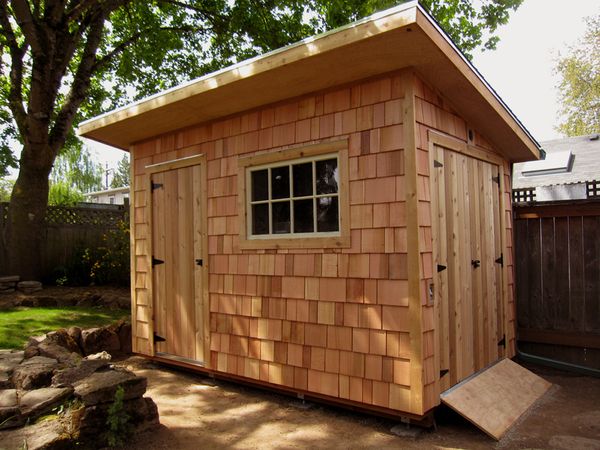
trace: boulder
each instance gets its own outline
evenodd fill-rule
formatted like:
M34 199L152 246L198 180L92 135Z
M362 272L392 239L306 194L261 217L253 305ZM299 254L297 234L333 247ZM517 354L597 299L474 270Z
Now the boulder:
M84 293L80 299L78 299L76 304L77 306L90 307L97 306L100 302L100 295L94 294L87 292L88 293Z
M13 370L12 381L13 385L18 389L29 390L49 386L51 382L54 371L59 367L56 359L39 356L36 356L29 359L25 360Z
M79 447L67 431L68 425L64 422L68 421L68 417L63 419L47 420L40 421L34 424L19 429L4 431L2 434L2 442L1 447L8 449L49 450L65 450Z
M37 349L40 356L48 357L70 365L77 364L82 358L80 354L76 352L72 352L56 343L44 341L38 345Z
M67 329L67 333L79 347L79 343L81 338L82 329L80 327L74 326Z
M52 379L52 387L60 387L69 386L87 377L98 370L105 368L109 365L109 361L104 359L92 360L87 360L83 359L77 366L64 369L57 372Z
M110 370L112 371L95 372L88 377L75 383L75 395L83 401L86 406L92 406L103 403L113 402L117 388L122 385L124 392L124 400L128 400L142 397L146 390L147 382L146 378L137 376L131 372L124 370Z
M118 335L110 328L103 327L101 328L95 328L84 330L82 330L81 341L81 346L85 355L96 353L104 350L110 353L120 351L120 343Z
M11 373L8 372L0 371L0 389L8 389L13 387L12 381L11 378Z
M121 352L128 354L132 353L132 333L131 324L127 322L121 322L117 332L120 342Z
M24 357L24 351L4 350L0 350L0 372L12 373L13 370L23 361Z
M3 390L0 390L0 429L15 427L22 425L24 420L21 416L18 406L17 391L14 389L7 389Z
M37 306L42 307L53 307L57 306L57 300L55 297L45 296L36 296L35 298L35 302Z
M67 387L59 388L47 387L25 392L20 398L19 405L22 415L28 418L36 418L50 411L55 407L63 403L73 392L73 387Z
M129 401L125 401L123 405L123 411L128 415L128 425L132 431L140 432L159 424L159 418L157 406L151 398L139 398ZM79 424L79 437L84 441L88 441L92 440L100 435L104 435L108 414L111 403L107 403L86 407Z
M45 340L47 342L51 342L61 346L68 350L70 352L74 352L82 355L81 349L79 345L79 337L76 339L69 334L68 330L61 329L54 332L48 333Z

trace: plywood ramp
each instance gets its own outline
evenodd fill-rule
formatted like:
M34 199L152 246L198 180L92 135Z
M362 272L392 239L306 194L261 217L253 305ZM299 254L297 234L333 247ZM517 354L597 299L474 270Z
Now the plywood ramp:
M508 359L504 359L496 364L476 374L441 394L441 401L456 411L483 431L498 441L521 415L525 412L551 387L550 383L526 369Z

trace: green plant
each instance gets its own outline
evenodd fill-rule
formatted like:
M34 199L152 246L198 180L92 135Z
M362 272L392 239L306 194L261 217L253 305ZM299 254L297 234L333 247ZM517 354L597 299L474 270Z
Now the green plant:
M94 283L99 285L106 284L129 285L130 279L130 249L129 228L128 223L124 221L120 221L117 227L107 232L103 237L103 245L97 249L96 255L91 254L86 255L92 263L90 273L90 278Z
M110 447L121 447L131 432L131 428L129 422L130 417L129 416L124 409L124 405L123 401L124 397L124 389L122 386L118 386L115 393L114 401L108 410L107 423L108 429L106 433L107 441Z

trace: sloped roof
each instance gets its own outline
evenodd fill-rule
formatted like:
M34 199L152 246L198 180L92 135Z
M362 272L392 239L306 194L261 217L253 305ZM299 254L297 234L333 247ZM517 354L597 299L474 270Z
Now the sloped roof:
M570 171L555 173L548 173L523 175L524 167L534 167L543 163L543 161L536 161L515 164L513 170L513 189L530 188L544 186L579 183L596 180L600 180L600 139L597 134L593 135L573 137L542 142L541 147L549 155L561 152L571 152L573 156Z
M294 97L404 68L411 67L427 82L441 91L457 111L493 145L512 161L524 161L539 158L538 144L499 97L430 16L417 2L413 1L379 13L349 25L310 38L197 79L82 123L77 132L82 136L126 150L136 142L179 129Z

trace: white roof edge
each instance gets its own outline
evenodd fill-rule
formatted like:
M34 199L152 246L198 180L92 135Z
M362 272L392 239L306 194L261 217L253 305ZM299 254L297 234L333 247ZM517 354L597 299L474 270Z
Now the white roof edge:
M83 195L88 196L107 194L122 192L128 192L130 189L129 185L125 187L114 188L103 190L90 192Z

